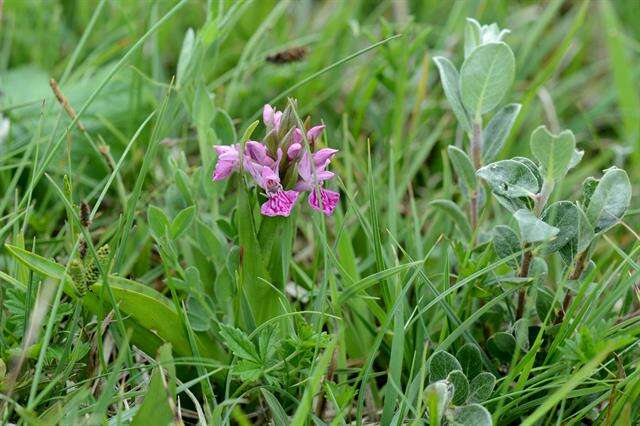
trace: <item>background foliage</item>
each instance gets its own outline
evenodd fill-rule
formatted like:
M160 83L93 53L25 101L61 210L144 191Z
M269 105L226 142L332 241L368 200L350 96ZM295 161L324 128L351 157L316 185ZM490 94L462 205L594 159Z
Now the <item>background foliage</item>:
M636 1L551 1L543 5L506 1L378 1L320 2L224 1L146 2L59 0L49 2L5 0L0 21L0 110L11 129L0 141L0 179L1 381L3 421L39 424L94 422L276 423L427 422L426 412L437 412L439 386L426 387L432 380L448 378L459 391L470 381L467 395L457 394L448 414L461 422L481 416L473 404L481 402L496 424L598 423L631 425L639 420L640 381L638 358L638 191L640 180L640 7ZM533 283L504 278L507 260L497 258L489 242L476 252L464 244L466 228L446 201L465 197L449 162L451 144L463 148L468 142L443 93L434 57L445 56L460 69L466 16L512 30L505 38L515 54L515 81L502 102L523 104L499 159L529 155L530 133L542 123L554 132L570 128L584 154L582 162L556 185L555 199L578 199L582 181L613 165L627 170L634 192L626 220L600 239L592 255L594 266L583 281L568 283L560 256L548 256L548 274ZM326 123L325 145L341 150L332 167L340 178L341 204L333 218L320 217L301 202L294 215L274 231L257 234L256 191L246 190L240 179L214 183L210 179L215 161L213 145L237 142L267 102L284 110L290 97L297 99L298 115ZM478 227L486 236L498 225L516 222L489 198ZM308 47L302 60L280 65L265 61L265 57L298 45ZM513 317L519 288L528 288L524 326ZM496 377L495 389L480 399L476 377ZM562 321L553 324L566 291L576 294ZM74 112L61 108L48 79L53 78ZM482 367L470 370L463 360L475 360L478 348ZM261 124L253 135L265 134Z

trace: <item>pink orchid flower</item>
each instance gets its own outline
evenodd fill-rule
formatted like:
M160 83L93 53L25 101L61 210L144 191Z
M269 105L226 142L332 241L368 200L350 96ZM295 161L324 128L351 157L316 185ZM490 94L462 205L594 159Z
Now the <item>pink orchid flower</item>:
M311 191L308 200L311 207L322 212L326 215L332 215L341 195L337 192L322 188L324 181L332 179L334 174L326 169L337 150L329 148L323 148L314 153L310 156L309 152L304 152L300 161L298 172L301 179L295 187L296 191Z
M267 104L263 109L263 119L269 133L275 129L276 146L269 148L259 141L247 141L241 149L239 144L228 146L215 146L218 159L213 176L213 180L222 180L241 167L250 174L256 185L262 189L267 199L261 206L261 214L267 216L289 216L301 192L309 191L308 201L311 207L328 215L333 214L340 197L339 192L323 189L324 181L332 179L334 174L327 169L337 150L328 148L320 149L313 153L316 141L325 129L324 125L314 126L305 132L287 123L287 129L281 129L283 113ZM284 189L280 175L285 176L296 167L298 171L298 181L293 188ZM290 146L282 135L277 133L289 134L293 129L293 139ZM285 154L288 160L282 163L282 159ZM304 147L305 138L310 145Z
M287 151L287 155L290 160L297 159L299 156L302 149L303 135L302 131L298 128L295 128L293 135L293 142L290 146ZM324 129L326 127L323 125L318 125L313 127L306 132L306 137L308 142L313 146L313 145Z
M279 132L282 115L282 112L277 110L269 105L270 104L265 104L263 108L263 121L267 129L275 129Z
M228 146L224 145L218 145L214 147L218 156L218 160L212 177L214 181L221 180L227 178L231 173L239 168L240 159L239 154L239 148L237 144Z

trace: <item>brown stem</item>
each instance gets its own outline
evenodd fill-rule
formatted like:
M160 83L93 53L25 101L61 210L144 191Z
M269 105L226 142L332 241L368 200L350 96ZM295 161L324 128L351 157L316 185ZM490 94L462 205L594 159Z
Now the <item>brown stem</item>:
M576 256L574 267L569 277L570 280L576 280L580 278L586 266L588 258L588 248ZM566 312L572 301L572 296L570 290L568 290L563 300L562 308L556 319L555 323L558 324L563 321Z
M482 123L477 121L472 124L471 149L471 155L474 167L477 171L482 165L482 147L483 143L482 136ZM470 203L470 218L472 230L475 231L477 226L478 210L478 191L472 191Z
M527 277L529 272L530 265L533 258L532 252L530 250L526 250L523 255L522 260L521 267L518 273L518 277L523 278ZM516 312L516 320L517 320L523 317L526 299L526 288L524 287L519 290L518 302Z

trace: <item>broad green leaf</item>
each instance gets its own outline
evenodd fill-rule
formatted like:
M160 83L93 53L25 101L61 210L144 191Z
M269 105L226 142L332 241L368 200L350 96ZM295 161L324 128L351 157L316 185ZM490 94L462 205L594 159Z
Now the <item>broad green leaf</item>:
M569 201L559 201L548 206L544 211L542 215L542 220L546 223L559 229L559 231L555 238L545 245L545 252L550 253L555 252L567 244L572 240L577 240L580 229L581 216L577 206Z
M496 380L495 376L493 374L486 372L482 372L472 379L469 386L469 395L467 401L469 403L481 403L488 399L491 395L495 386Z
M519 162L526 166L533 174L538 182L540 188L542 188L543 182L543 178L537 165L533 161L526 157L521 157L517 156L512 158L512 160Z
M499 110L491 119L483 132L483 140L484 140L482 157L484 163L490 163L496 158L502 149L514 123L521 109L521 105L516 103L506 105Z
M446 215L450 217L465 237L469 238L472 234L472 230L467 218L458 205L450 200L434 200L429 203L429 205L444 211Z
M570 130L565 130L557 135L552 134L545 126L540 126L531 134L530 146L531 152L538 160L543 170L545 176L545 180L552 181L557 181L565 176L573 159L576 152L575 147L575 138L573 134Z
M156 341L154 336L172 344L174 351L181 356L188 356L192 355L186 331L180 325L180 319L173 304L164 296L150 287L118 276L109 275L109 285L120 310L133 320L134 326L139 326L151 333L140 336L133 334L133 342L137 344L141 343L148 347L154 346ZM65 267L21 248L5 245L8 251L22 263L36 271L54 279L63 280ZM91 291L82 297L82 303L91 311L97 314L100 301L99 296L102 295L103 284L101 280L91 286ZM223 355L216 345L203 335L198 335L199 348L203 356L207 356L217 359L224 359ZM77 297L69 277L67 277L64 291L70 296ZM139 337L143 337L147 341L135 340Z
M467 18L466 21L464 37L464 52L465 60L481 43L481 27L478 21L472 18Z
M157 207L150 204L147 211L147 215L149 226L151 230L157 238L161 238L165 235L165 231L169 228L170 224L169 220L164 211Z
M448 154L453 166L454 170L469 192L475 191L477 184L477 179L475 175L475 169L470 159L466 153L460 149L452 145L448 146Z
M248 383L255 382L261 377L263 369L261 364L255 361L247 359L243 359L233 366L232 370L233 374L238 375L240 380Z
M577 166L580 162L582 159L584 155L584 150L581 150L575 149L572 155L568 168L570 170Z
M622 218L629 207L631 196L631 185L627 173L623 170L616 168L611 168L606 170L604 175L600 180L591 197L586 213L596 233L604 232L619 222Z
M456 405L461 405L466 401L469 391L469 382L467 378L463 372L459 370L453 370L447 375L447 380L454 385L454 392L452 398L452 403Z
M509 160L502 160L483 167L477 171L477 175L488 183L494 193L509 198L530 197L538 193L540 189L538 181L529 168L519 161Z
M171 235L173 239L177 239L185 233L191 225L195 217L196 211L195 204L180 211L176 216L170 226L171 231Z
M259 356L254 345L243 331L239 329L226 324L220 323L219 326L219 332L225 344L232 352L236 356L250 361L259 362Z
M544 222L536 217L531 211L524 209L520 209L513 214L519 226L521 240L525 243L532 243L550 240L559 234L559 229Z
M527 318L522 318L513 323L513 331L515 336L516 344L524 354L529 350L529 322Z
M583 204L584 208L588 208L592 196L599 182L600 181L592 177L587 177L582 184L582 194Z
M513 229L506 225L497 225L493 231L493 246L495 252L500 259L503 259L521 251L521 245L519 237ZM517 261L515 258L508 263L513 267L517 267Z
M465 108L474 119L478 122L481 115L491 111L500 103L513 81L515 68L515 60L512 51L505 43L499 42L485 44L476 48L464 62L460 72L460 91L462 102Z
M444 414L446 408L449 404L454 390L443 379L427 386L423 394L424 401L428 411L430 424L439 425Z
M472 379L481 372L482 366L482 360L479 348L474 344L468 343L461 347L456 354L456 358L461 365L462 371L468 379Z
M482 406L478 404L471 404L460 407L457 407L453 409L451 414L446 417L449 421L448 424L452 426L492 426L493 424L491 414Z
M497 332L488 339L487 344L487 350L494 356L503 362L508 362L510 361L515 350L516 341L513 335L506 332Z
M463 370L457 359L452 355L445 351L440 350L434 353L428 360L429 382L431 383L445 379L452 370Z
M438 56L434 58L435 63L438 68L444 92L458 121L462 127L467 133L471 133L471 128L469 116L462 103L460 92L459 73L455 67L447 58Z
M157 359L159 365L154 368L146 393L143 398L142 404L131 422L131 426L158 425L164 425L173 424L178 416L176 398L176 379L175 366L171 351L171 344L165 344L159 348ZM171 399L172 404L168 403Z
M213 125L216 135L221 143L225 145L230 145L234 144L237 140L237 134L233 122L231 118L225 110L218 109L214 116Z

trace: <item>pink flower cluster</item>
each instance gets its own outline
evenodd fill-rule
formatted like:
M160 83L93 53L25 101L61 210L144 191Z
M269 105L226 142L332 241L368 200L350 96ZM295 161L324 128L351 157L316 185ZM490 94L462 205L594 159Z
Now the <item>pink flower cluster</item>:
M266 139L275 140L274 144L248 140L244 145L244 151L241 158L241 144L215 146L218 157L213 176L214 181L225 179L232 173L242 168L250 174L257 186L263 189L267 199L261 206L261 214L268 216L289 216L300 194L309 191L308 202L311 207L328 215L332 214L340 198L340 193L323 188L325 182L335 175L327 169L337 150L329 148L315 149L315 143L324 129L323 124L312 127L303 134L302 130L296 127L288 129L281 128L283 121L283 112L277 111L268 104L263 108L263 120L268 132ZM304 145L305 135L309 145L308 150Z

